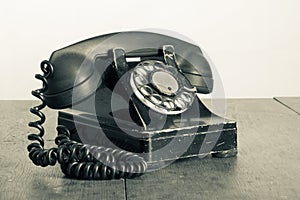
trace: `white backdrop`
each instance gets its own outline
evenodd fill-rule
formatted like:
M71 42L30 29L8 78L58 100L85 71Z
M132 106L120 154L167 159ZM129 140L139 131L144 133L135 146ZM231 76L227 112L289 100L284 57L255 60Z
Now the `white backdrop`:
M78 3L74 1L61 1L57 0L47 1L35 0L19 1L11 0L1 4L0 9L0 22L1 26L0 37L0 64L1 68L0 75L0 99L31 99L30 90L40 87L40 82L34 79L34 74L39 72L39 63L44 59L48 59L53 51L78 41L102 34L111 32L149 28L168 29L184 35L192 39L206 51L214 63L222 79L226 97L233 98L287 96L300 96L300 14L299 10L300 0L245 0L218 0L178 1L160 0L142 1L138 0L116 1L82 1Z

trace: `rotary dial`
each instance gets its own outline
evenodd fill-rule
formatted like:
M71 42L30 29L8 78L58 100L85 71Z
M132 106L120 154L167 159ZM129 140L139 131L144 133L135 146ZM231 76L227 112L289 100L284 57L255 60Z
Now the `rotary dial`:
M154 60L148 60L139 63L133 70L130 79L130 83L133 90L135 94L138 98L141 101L147 106L153 109L158 112L168 114L178 114L184 112L192 103L194 99L195 95L195 91L187 79L180 73L179 73L175 67L168 65L160 61Z

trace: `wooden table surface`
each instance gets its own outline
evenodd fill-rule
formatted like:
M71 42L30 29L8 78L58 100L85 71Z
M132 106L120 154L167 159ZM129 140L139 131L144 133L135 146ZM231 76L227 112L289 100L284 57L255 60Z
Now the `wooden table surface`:
M26 148L28 144L27 135L32 131L26 124L34 118L27 110L38 102L32 101L0 101L0 126L1 142L0 161L1 165L0 174L0 199L87 199L211 199L300 199L300 98L276 98L274 99L241 99L227 100L227 117L236 120L238 124L238 156L234 158L219 159L215 158L193 159L176 162L161 170L145 174L141 177L129 180L93 181L73 180L64 177L58 166L43 168L34 166L28 158L28 154ZM56 111L46 109L47 120L45 139L48 147L55 145L53 140L56 134L55 128L57 115Z

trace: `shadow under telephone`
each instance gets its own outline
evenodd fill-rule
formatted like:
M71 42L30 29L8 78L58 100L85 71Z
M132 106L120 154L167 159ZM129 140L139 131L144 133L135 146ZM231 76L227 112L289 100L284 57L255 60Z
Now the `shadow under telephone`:
M213 88L213 80L210 66L199 47L182 40L160 34L147 32L119 32L100 36L86 40L58 50L53 53L48 61L42 61L41 68L43 75L34 76L43 82L43 88L32 91L33 95L41 100L42 104L31 108L31 112L39 117L39 121L29 122L29 126L37 128L40 132L30 134L27 139L35 141L28 145L29 156L35 165L43 166L54 165L58 162L64 174L68 177L82 179L112 179L137 177L148 171L155 170L163 167L180 158L199 157L211 154L216 157L224 157L235 156L237 152L237 139L236 123L213 114L200 100L196 93L210 93ZM55 109L65 109L59 111L56 143L58 147L45 149L43 137L45 131L43 125L47 117L40 111L46 106Z

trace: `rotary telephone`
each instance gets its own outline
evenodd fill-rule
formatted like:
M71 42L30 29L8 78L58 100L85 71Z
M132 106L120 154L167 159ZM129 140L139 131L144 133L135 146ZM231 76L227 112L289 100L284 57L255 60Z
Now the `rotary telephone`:
M38 129L39 133L29 134L28 139L35 142L28 145L29 156L34 164L43 167L59 163L63 172L67 177L81 179L108 179L131 178L139 176L148 171L152 171L163 167L178 159L193 157L203 157L210 154L215 157L224 157L235 156L237 152L237 136L236 123L213 114L200 100L196 93L208 94L213 90L213 79L210 66L199 47L185 41L172 37L156 33L146 32L121 32L103 35L80 42L53 52L49 60L45 60L41 64L42 75L38 73L35 77L43 82L43 88L32 91L32 95L40 99L42 103L29 110L40 119L36 121L30 122L29 126ZM58 116L57 136L55 140L57 147L45 150L43 136L45 131L43 127L46 117L41 110L46 106L53 109L60 109Z

